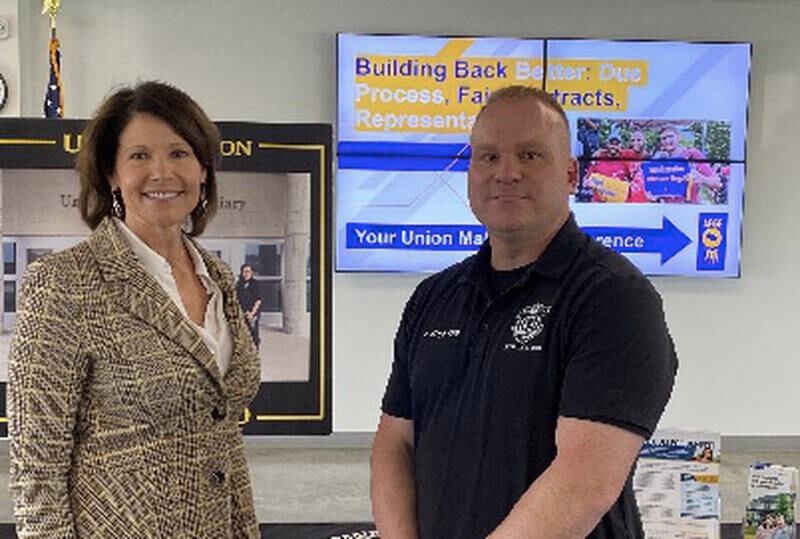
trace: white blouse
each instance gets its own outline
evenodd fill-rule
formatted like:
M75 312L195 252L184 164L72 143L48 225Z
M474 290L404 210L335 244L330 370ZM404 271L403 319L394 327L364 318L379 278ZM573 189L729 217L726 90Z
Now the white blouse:
M123 221L113 218L118 228L147 272L150 273L198 333L215 358L222 375L227 372L233 349L231 333L223 308L223 295L220 288L210 277L205 264L195 246L184 236L184 243L191 258L197 275L208 295L208 299L203 326L199 326L190 319L180 297L169 263L131 231Z

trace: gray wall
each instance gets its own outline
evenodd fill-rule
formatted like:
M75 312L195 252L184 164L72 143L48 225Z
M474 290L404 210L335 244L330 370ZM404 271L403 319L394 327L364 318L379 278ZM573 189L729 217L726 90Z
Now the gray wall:
M8 21L10 30L9 35L6 39L0 41L0 72L6 81L9 90L7 102L0 112L0 116L18 116L20 112L20 97L19 46L20 42L18 12L18 0L0 0L0 16Z
M749 41L754 43L751 95L742 279L721 281L656 279L682 361L678 384L661 426L712 428L727 434L798 434L797 410L800 354L794 345L798 329L800 242L794 225L799 193L796 128L800 123L800 3L796 0L498 0L493 2L469 0L214 1L208 0L65 0L59 23L68 116L89 116L113 84L157 77L175 83L196 97L215 120L335 122L335 35L336 31L438 34L491 34L541 37L646 38ZM379 402L390 363L391 341L401 308L420 276L343 274L334 278L334 428L338 431L369 431L375 427ZM39 14L39 1L19 0L22 114L39 115L47 72L47 19Z

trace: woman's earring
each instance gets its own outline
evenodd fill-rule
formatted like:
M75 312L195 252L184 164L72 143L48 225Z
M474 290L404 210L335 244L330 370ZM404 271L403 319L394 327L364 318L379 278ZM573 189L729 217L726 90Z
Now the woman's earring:
M124 206L120 189L116 189L112 191L112 214L120 220L124 220L125 214Z
M200 186L200 194L198 206L199 213L204 214L206 211L208 204L208 199L206 193L206 184L202 183Z

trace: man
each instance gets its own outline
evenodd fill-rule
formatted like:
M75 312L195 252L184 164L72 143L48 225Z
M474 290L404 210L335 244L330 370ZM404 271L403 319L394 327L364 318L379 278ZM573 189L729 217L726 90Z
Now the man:
M683 147L680 143L680 136L677 129L672 126L666 126L659 131L659 149L654 156L657 158L674 158L703 161L707 159L701 150L694 148Z
M685 193L677 196L658 197L665 202L713 203L717 200L719 192L724 186L720 177L708 162L705 154L698 149L682 146L680 142L680 136L678 130L672 126L666 126L659 132L659 150L653 155L657 159L690 161L691 173L687 175L685 182L687 186Z
M618 131L612 130L604 147L595 152L591 163L584 174L583 187L591 193L591 202L647 202L644 192L642 176L639 168L633 162L624 160L629 150L623 150L620 136Z
M646 138L644 133L640 130L635 130L630 137L630 148L623 149L621 152L621 156L626 159L639 160L647 159L648 155L646 148Z
M260 349L260 342L259 325L262 300L258 284L258 282L253 278L254 274L252 267L248 264L243 264L240 270L240 278L237 283L236 288L237 295L245 316L252 337L257 349Z
M577 122L578 130L577 137L582 146L582 158L587 159L591 158L594 153L599 149L600 143L600 138L598 125L592 120L588 118L580 118Z
M616 158L620 157L622 150L621 138L618 129L612 129L609 134L604 148L598 149L593 155L594 158Z
M630 479L632 466L642 443L653 431L671 392L677 363L658 295L648 281L625 259L593 241L577 227L567 202L577 180L576 162L570 156L568 124L560 106L545 91L514 85L495 92L477 117L471 136L472 154L468 177L468 192L472 210L490 236L477 254L421 282L407 305L395 340L395 356L372 453L372 508L381 537L388 538L593 538L643 537Z

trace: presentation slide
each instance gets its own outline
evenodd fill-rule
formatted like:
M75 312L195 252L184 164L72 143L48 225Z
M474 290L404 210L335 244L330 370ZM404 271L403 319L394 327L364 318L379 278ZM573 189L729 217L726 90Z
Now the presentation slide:
M338 47L338 113L336 265L338 271L436 272L475 252L487 236L470 211L466 187L469 156L468 134L476 114L494 89L515 83L544 87L562 104L569 118L573 153L579 164L579 184L570 205L581 227L598 241L625 255L646 274L730 277L739 276L742 201L744 184L745 138L750 45L665 42L353 35L340 33Z

